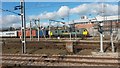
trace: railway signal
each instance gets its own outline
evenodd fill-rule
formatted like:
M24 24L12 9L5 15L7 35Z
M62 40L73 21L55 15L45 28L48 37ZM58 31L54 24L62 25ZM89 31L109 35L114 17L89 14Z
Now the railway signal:
M98 30L100 33L100 52L104 53L102 52L104 52L103 49L103 31L102 26L103 28L103 22L100 22L98 26L99 26Z
M99 26L98 30L100 34L100 52L104 53L102 52L104 52L103 49L103 30L102 26L103 28L103 23L105 23L105 5L106 4L102 3L102 10L100 12L103 17L103 21L101 22L99 22L98 28Z

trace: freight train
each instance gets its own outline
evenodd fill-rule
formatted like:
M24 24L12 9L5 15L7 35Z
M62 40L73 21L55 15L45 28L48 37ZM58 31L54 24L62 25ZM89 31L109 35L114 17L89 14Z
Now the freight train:
M59 37L57 36L62 37L69 37L70 33L72 35L70 36L75 36L76 34L76 37L83 37L84 36L83 33L85 31L87 31L87 35L85 36L90 36L89 33L86 28L79 28L81 29L76 29L71 31L70 29L59 29L49 30L51 31L44 29L45 30L40 30L39 33L40 38L41 37L45 37L43 36L48 37L49 37L50 34L51 36L52 37ZM19 31L10 31L0 32L0 37L16 37L17 38L18 36L18 39L21 35L21 30L17 30ZM38 31L36 30L32 30L31 32L31 36L34 37L38 37ZM30 37L30 30L26 30L26 37Z

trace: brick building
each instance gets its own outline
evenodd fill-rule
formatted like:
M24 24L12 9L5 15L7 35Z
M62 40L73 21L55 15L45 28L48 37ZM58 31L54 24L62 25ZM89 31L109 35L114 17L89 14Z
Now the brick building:
M110 34L111 29L112 29L114 34L117 34L118 29L120 29L120 21L119 23L120 18L117 16L109 16L101 17L103 16L98 16L94 18L88 18L76 20L75 19L73 24L70 24L70 25L75 27L76 28L87 28L90 34L94 36L99 35L98 32L99 34L98 29L98 25L99 23L103 23L104 24L102 28L104 30L104 34L108 34L106 35Z

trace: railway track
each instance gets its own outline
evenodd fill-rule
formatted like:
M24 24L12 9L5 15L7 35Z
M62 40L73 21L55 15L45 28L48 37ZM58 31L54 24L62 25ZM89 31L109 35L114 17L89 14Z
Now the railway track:
M95 56L89 55L85 56L81 55L50 55L42 54L44 55L36 54L3 54L2 57L2 62L3 64L12 65L27 66L119 66L120 64L119 59L120 61L120 58L116 57L104 56Z
M62 46L63 49L65 49L65 47L66 43L70 40L63 40L65 41L61 40L47 40L49 41L43 40L39 40L41 41L26 41L27 48L28 47L30 47L32 45L38 45L38 46L42 45L44 49L44 46L48 47L49 49L49 47L54 48L55 48L54 45L59 46L57 47ZM72 40L74 47L74 49L99 49L100 45L99 47L99 41L94 41L80 40ZM8 41L3 41L2 44L4 45L8 45L6 46L12 48L10 46L14 44L15 45L18 47L19 44L21 47L21 41L20 40L16 40L12 41L10 40ZM108 48L108 49L111 48L110 43L109 41L105 41L104 43L104 47L105 49ZM114 45L116 46L117 49L118 44ZM51 45L51 46L48 45L52 44Z

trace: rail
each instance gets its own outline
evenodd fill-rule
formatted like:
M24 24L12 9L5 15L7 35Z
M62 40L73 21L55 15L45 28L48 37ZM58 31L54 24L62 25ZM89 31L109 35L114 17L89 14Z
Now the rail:
M97 66L119 66L120 62L118 62L120 59L120 57L103 56L94 56L90 55L84 56L86 55L82 56L84 55L50 55L42 54L44 55L36 54L3 54L2 56L2 60L3 62L1 63L8 64L14 64L12 65L18 64L22 66L23 65L29 65L33 66L36 65L41 66L40 62L41 63L45 63L43 65L49 64L48 65L48 66L51 65L57 64L59 67L60 65L58 64L61 64L61 63L65 65L66 66L70 64L72 64L72 66L79 65L83 65L92 66L90 65ZM17 63L18 62L20 63Z

